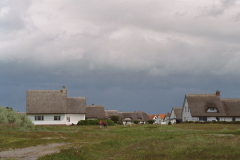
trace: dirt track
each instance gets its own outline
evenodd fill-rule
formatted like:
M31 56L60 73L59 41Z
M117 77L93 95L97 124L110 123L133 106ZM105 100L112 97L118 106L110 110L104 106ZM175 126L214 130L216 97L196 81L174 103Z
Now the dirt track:
M15 159L34 160L38 159L40 157L45 155L54 153L58 153L62 147L62 146L70 144L71 143L55 143L51 144L45 145L40 145L38 146L25 148L19 149L11 150L0 152L0 159L10 159L8 158Z

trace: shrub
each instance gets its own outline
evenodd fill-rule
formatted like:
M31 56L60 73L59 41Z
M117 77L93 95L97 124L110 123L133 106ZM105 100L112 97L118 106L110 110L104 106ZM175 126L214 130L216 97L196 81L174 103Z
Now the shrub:
M152 124L156 121L152 120L149 120L148 123L150 124Z
M170 122L169 120L168 125L172 125L171 120Z
M8 107L4 108L5 107L0 107L0 124L5 124L17 127L32 128L34 128L34 126L31 120L29 119L28 118L26 114L19 114L15 112L12 108Z
M99 125L99 123L100 121L104 122L105 120L82 120L78 121L77 125ZM113 126L114 124L114 122L110 120L107 120L105 121L107 121L107 125Z
M113 116L110 116L110 119L115 123L117 123L119 120L119 116L115 115L111 115Z
M134 124L139 124L139 120L134 120Z

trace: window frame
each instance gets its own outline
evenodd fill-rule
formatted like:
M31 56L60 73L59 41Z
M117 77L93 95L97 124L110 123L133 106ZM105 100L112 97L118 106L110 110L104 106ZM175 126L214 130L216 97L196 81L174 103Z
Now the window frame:
M54 116L54 121L60 121L61 120L61 116Z
M40 115L36 116L35 117L35 121L44 121L44 116L38 116Z

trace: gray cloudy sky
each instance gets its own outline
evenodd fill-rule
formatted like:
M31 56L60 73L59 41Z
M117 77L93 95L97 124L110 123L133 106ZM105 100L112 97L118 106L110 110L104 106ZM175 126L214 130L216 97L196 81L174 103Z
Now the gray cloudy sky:
M16 1L0 0L0 105L12 107L19 111L26 111L26 90L61 90L62 86L66 86L69 97L86 97L88 104L93 104L105 105L105 109L115 109L119 111L145 111L149 114L167 113L173 107L182 107L185 94L196 93L214 93L220 89L222 98L240 98L240 0L203 0L199 1L185 0L123 0L119 1L109 0L68 0L40 0L20 0Z

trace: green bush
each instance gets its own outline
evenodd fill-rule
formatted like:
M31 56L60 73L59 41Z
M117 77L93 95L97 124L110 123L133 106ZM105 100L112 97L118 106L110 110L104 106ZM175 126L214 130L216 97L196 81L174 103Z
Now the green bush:
M134 120L134 124L139 124L139 120Z
M29 120L26 114L20 114L16 113L13 109L8 107L4 108L5 107L0 107L0 124L5 124L10 125L16 127L33 128L34 128L34 125L30 119Z
M115 115L111 115L113 116L110 116L110 119L115 123L117 123L119 120L119 116Z
M152 124L156 121L152 120L149 120L148 123L150 124Z
M168 125L172 125L171 120L170 122L169 120Z
M77 125L99 125L99 122L102 121L102 125L103 124L105 120L81 120L82 121L78 121ZM114 122L108 119L108 120L105 121L107 121L107 125L113 126L114 124L115 126Z

